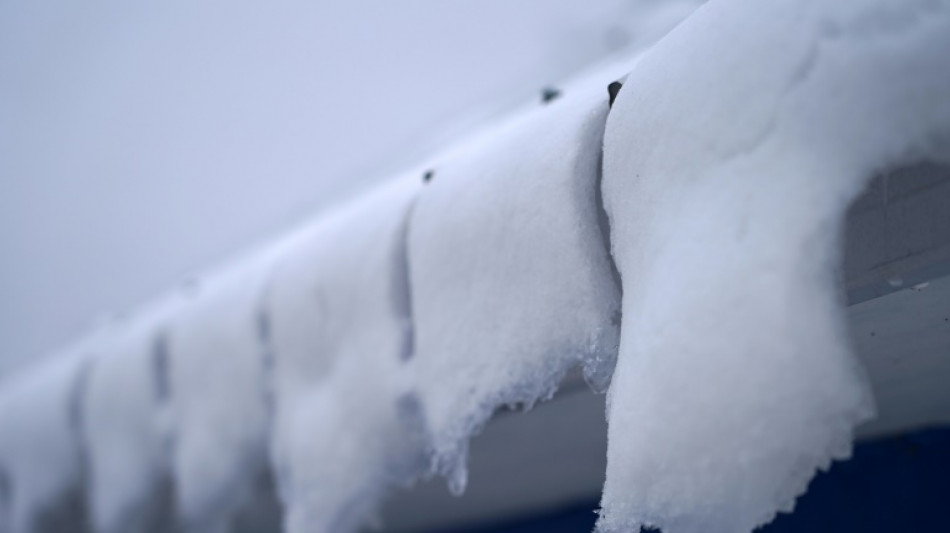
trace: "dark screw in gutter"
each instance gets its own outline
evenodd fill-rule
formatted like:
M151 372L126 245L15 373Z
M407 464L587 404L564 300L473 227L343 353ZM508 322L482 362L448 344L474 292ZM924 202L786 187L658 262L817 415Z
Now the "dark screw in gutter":
M611 108L622 86L622 82L616 81L608 84L609 104Z

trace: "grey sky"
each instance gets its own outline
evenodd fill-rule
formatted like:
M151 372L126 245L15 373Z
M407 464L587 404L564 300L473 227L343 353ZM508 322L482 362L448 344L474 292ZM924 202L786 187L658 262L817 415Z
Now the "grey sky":
M571 73L631 38L622 22L636 11L626 1L496 0L474 2L408 1L279 0L274 2L172 1L146 4L104 0L80 3L51 0L40 2L3 2L0 12L0 375L71 340L104 316L150 298L189 274L221 262L319 209L441 146L471 125L537 93L541 86Z

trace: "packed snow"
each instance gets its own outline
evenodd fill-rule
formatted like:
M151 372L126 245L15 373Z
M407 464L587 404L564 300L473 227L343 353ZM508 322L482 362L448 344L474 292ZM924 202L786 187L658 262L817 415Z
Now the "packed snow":
M174 521L173 491L169 460L170 450L169 397L174 392L170 388L167 324L181 305L180 298L172 297L134 315L128 316L109 326L110 334L94 347L94 359L81 403L91 521L97 533L131 533L151 531L157 525Z
M579 368L595 391L608 390L609 449L599 532L626 533L653 526L667 533L747 533L791 507L817 470L849 455L854 426L873 415L873 399L848 338L839 276L844 211L874 173L902 164L950 159L950 12L944 0L713 0L657 44L548 91L530 108L410 171L313 218L275 244L176 290L151 306L113 320L96 335L48 363L9 379L0 390L0 533L75 531L88 522L96 533L132 533L167 529L217 533L236 531L240 517L269 506L276 490L287 533L354 533L375 521L375 508L388 490L434 473L446 476L453 493L465 491L467 441L501 408L528 407L551 396L570 369ZM657 11L669 27L696 4L686 0ZM623 86L611 109L606 85L623 77ZM666 31L641 34L644 47Z
M666 533L742 533L771 520L777 511L790 511L816 470L849 455L853 427L871 416L874 408L863 373L852 356L837 277L845 210L875 171L923 159L946 157L950 130L950 14L945 3L924 1L830 2L727 0L708 4L649 52L628 78L607 124L603 195L612 226L613 252L623 279L623 327L619 359L608 400L609 452L599 531L636 532L641 525L660 528Z
M608 110L607 95L601 86L595 93L567 94L485 134L433 166L431 179L410 220L409 250L416 345L413 363L439 472L448 476L451 489L461 493L465 484L465 452L468 439L501 405L530 405L551 396L566 371L577 365L585 366L592 381L604 388L612 369L619 332L619 291L614 280L600 216L597 191L604 120Z
M79 522L71 531L81 531L82 511L82 447L80 435L80 414L75 405L84 384L89 362L88 354L81 344L28 371L0 392L0 485L0 533L29 533L42 530L61 531Z
M258 495L252 491L255 480L268 466L268 416L265 400L264 345L268 325L261 309L263 294L270 272L273 254L266 250L241 265L201 282L192 282L183 287L185 301L167 328L171 399L170 425L173 436L172 463L177 512L185 530L200 533L225 532L237 511Z
M423 472L425 444L417 398L413 395L405 361L413 348L405 248L407 216L422 185L422 172L394 181L318 219L292 237L274 272L263 307L269 315L273 372L274 420L272 455L280 493L285 509L285 530L289 533L353 533L374 514L376 501L385 487L407 483Z

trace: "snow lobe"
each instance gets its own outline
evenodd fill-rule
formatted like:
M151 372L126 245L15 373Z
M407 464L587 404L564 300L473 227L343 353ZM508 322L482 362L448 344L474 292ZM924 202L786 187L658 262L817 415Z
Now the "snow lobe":
M169 350L167 327L170 316L179 305L178 301L171 299L113 326L111 334L96 351L96 361L90 372L83 404L90 510L96 533L130 533L159 530L168 522L174 519L172 490L168 460L169 446L168 399L172 392L169 381Z
M177 511L185 531L206 533L225 532L241 507L259 495L254 493L255 481L268 466L267 443L268 426L263 383L264 346L266 331L262 331L260 304L270 265L270 255L262 254L208 279L171 320L168 332L170 384L172 389L170 421L174 438L172 457Z
M528 405L550 397L567 370L582 364L594 386L605 389L615 356L618 336L619 295L599 218L597 195L603 126L608 108L606 90L600 85L595 93L569 93L463 146L437 166L412 215L409 240L409 263L416 332L416 354L413 361L434 455L433 469L448 477L450 488L458 494L465 489L467 441L500 405Z
M842 222L847 206L874 172L896 164L946 156L950 129L950 15L946 2L896 0L831 2L792 0L714 0L658 44L628 77L607 123L603 193L612 228L613 252L623 279L623 326L619 358L609 395L608 469L598 529L602 532L636 532L641 525L661 528L666 533L743 533L771 520L777 511L789 511L816 471L849 454L853 427L870 416L873 408L865 380L851 353L835 274L840 265Z
M266 300L274 362L275 421L272 454L285 511L285 530L289 533L343 533L357 531L375 511L375 504L385 487L412 481L423 469L424 441L404 362L411 347L411 322L405 263L405 225L409 210L421 185L421 173L392 182L324 216L297 234L276 266Z
M84 382L84 373L89 363L86 352L79 350L57 355L25 373L9 378L0 397L0 483L0 508L0 531L8 533L29 533L47 531L84 531L81 496L82 472L81 458L82 452L77 424L77 400Z

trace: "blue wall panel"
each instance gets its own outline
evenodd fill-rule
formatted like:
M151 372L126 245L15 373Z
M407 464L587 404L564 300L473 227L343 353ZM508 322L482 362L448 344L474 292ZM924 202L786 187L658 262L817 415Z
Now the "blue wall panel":
M758 533L950 533L950 427L920 431L891 438L862 443L857 446L850 461L836 463L829 471L816 477L805 496L800 498L794 513L781 515L771 524L760 529ZM590 533L596 519L596 500L548 515L528 518L522 521L472 529L445 531L438 533Z

